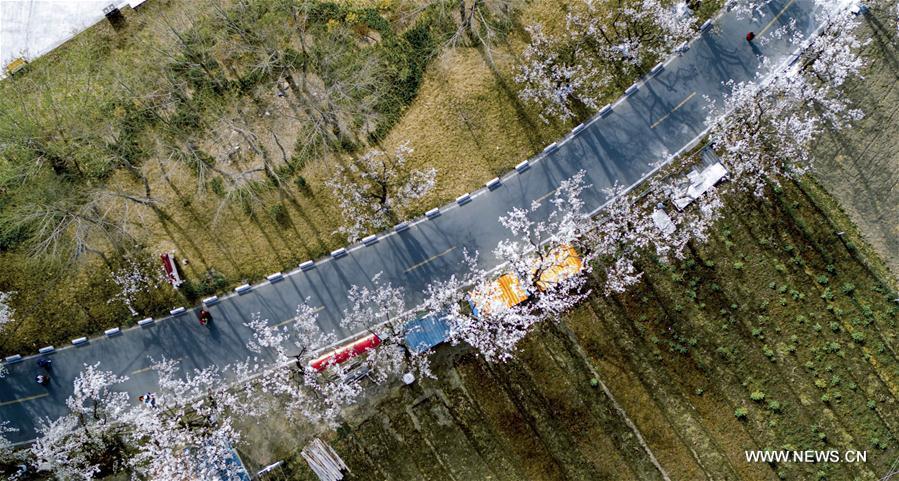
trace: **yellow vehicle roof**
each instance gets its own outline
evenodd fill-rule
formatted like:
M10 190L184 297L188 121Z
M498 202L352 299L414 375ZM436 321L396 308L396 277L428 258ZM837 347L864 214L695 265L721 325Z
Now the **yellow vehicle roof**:
M495 280L479 287L470 294L470 298L478 316L515 306L528 299L528 295L521 285L520 280L512 273L508 273L499 277Z
M549 252L548 257L552 264L542 272L539 279L536 284L541 290L545 290L572 277L581 271L583 265L583 261L573 247L569 245L562 245Z
M10 75L14 74L26 65L27 63L24 58L18 57L9 63L6 68L7 73Z

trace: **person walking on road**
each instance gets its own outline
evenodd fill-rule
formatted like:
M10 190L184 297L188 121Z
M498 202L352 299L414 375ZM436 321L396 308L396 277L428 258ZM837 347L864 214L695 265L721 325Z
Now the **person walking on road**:
M156 401L155 394L151 393L152 392L148 392L143 395L139 396L138 399L141 403L147 406L154 408L156 407Z
M47 386L49 383L49 376L44 374L39 374L35 377L35 381L39 384L43 386Z
M211 313L207 310L206 309L202 309L199 313L198 315L200 324L204 326L205 326L209 323L208 322L212 321L212 317Z
M746 36L746 40L749 42L751 42L754 40L755 36L754 32L750 31L751 32L748 32Z

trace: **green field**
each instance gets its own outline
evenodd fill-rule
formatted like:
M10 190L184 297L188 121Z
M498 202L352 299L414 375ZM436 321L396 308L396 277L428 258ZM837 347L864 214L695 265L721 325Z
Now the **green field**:
M896 438L899 433L899 361L896 328L899 311L892 288L878 280L878 275L856 246L859 237L842 214L827 208L828 197L808 180L801 185L791 184L762 202L750 196L730 196L718 234L705 245L692 245L687 259L671 266L646 261L644 281L623 296L596 296L570 314L560 326L545 325L526 339L516 359L506 364L488 364L463 347L441 346L435 360L438 378L391 390L349 416L341 428L325 435L351 468L353 479L643 480L648 479L837 480L880 479L899 455ZM745 462L744 450L866 450L867 463L773 464ZM287 456L288 467L270 479L314 480L304 461L281 442L282 450L268 456Z

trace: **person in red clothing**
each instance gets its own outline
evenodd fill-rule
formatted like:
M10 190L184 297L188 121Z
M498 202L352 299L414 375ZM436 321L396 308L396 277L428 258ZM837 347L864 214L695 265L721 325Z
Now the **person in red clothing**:
M755 33L750 31L746 36L746 40L749 42L752 42L755 37Z
M205 326L208 322L212 320L212 318L211 314L208 310L204 309L202 309L199 313L198 315L200 324Z

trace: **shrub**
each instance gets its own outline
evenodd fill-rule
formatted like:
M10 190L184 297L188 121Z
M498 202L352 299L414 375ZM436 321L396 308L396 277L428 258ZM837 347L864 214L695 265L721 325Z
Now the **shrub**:
M209 182L209 187L212 192L220 197L225 195L225 190L223 182L220 177L213 177Z
M821 285L825 285L829 283L829 279L828 276L821 274L816 277L816 281Z
M754 390L750 395L750 399L753 401L759 402L765 399L766 396L765 393L759 390Z
M855 286L851 283L848 282L843 284L842 289L841 289L843 293L847 295L851 295L855 290Z
M189 279L185 280L180 289L183 294L189 301L193 302L197 300L201 297L211 295L227 287L228 283L227 279L220 273L214 269L210 269L205 275L204 279L197 281L193 281Z
M865 339L865 334L862 332L858 331L854 331L851 335L852 340L857 343L860 344L864 343Z
M774 413L778 413L782 412L782 407L781 403L775 400L769 400L767 406L770 411Z
M746 408L742 407L737 407L734 412L734 416L739 420L745 420L748 414L748 410Z
M296 182L297 187L301 193L307 196L311 194L311 190L305 178L301 175L297 177Z
M289 224L290 219L286 209L283 204L277 203L279 204L273 204L269 209L269 213L272 218L277 224L281 226L285 226Z

